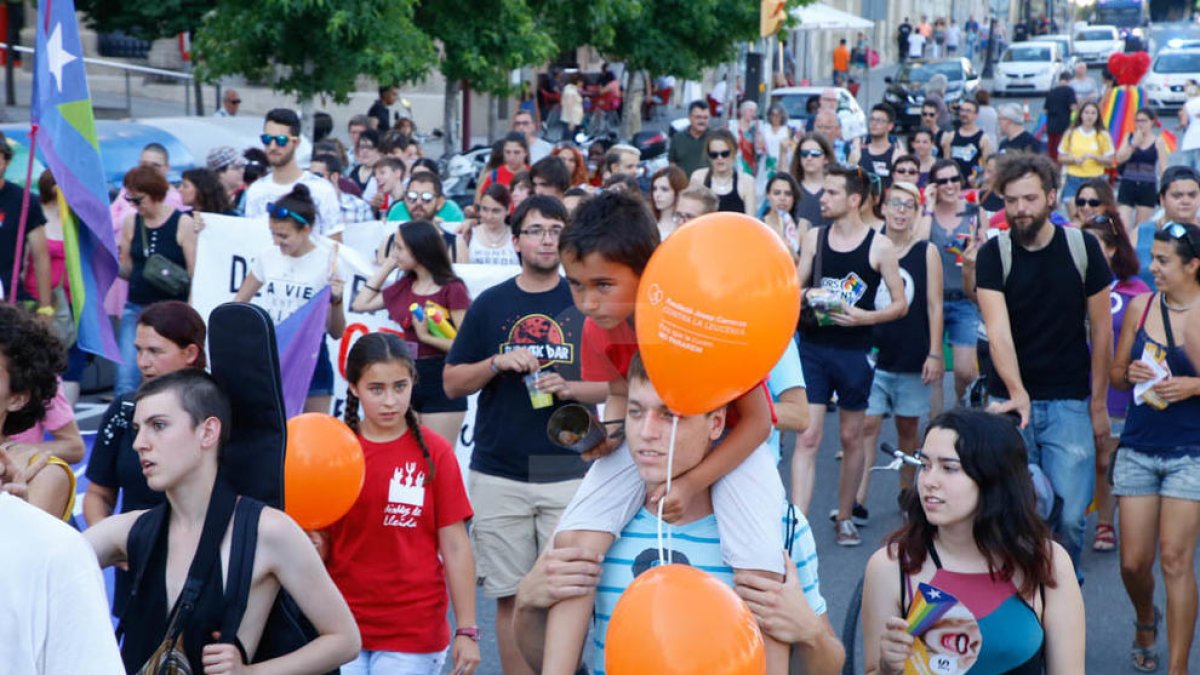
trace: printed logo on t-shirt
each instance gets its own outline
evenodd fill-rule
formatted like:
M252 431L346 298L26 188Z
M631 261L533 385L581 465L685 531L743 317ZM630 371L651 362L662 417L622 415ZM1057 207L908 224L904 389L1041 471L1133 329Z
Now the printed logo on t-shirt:
M911 307L914 299L915 291L915 283L909 272L901 267L899 271L901 279L903 283L906 300L907 305ZM881 283L878 287L875 296L874 305L876 309L883 309L888 307L892 301L891 295L886 283Z
M385 509L384 526L413 528L417 527L417 520L422 514L425 495L426 475L423 465L419 466L417 462L406 462L403 469L396 467L389 484L388 495L388 503Z
M822 288L826 291L840 295L846 305L855 305L864 296L868 289L867 283L853 271L845 277L838 279L827 277L822 277Z
M563 328L557 320L545 314L529 314L515 321L505 342L500 345L500 352L505 353L518 349L526 349L538 358L542 368L555 364L572 364L575 360L574 345L568 342Z

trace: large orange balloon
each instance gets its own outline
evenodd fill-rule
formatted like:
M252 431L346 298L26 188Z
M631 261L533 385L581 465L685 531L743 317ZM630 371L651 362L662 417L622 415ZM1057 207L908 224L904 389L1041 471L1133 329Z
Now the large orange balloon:
M743 214L723 212L704 215L681 227L654 252L639 282L635 317L639 348L646 368L662 400L673 410L684 415L707 413L739 397L764 379L782 356L796 329L800 309L799 284L796 269L780 237L759 221Z
M615 606L605 637L605 667L609 675L762 675L767 667L764 646L755 618L733 590L711 575L686 565L672 564L651 569L639 576L623 593Z
M354 433L341 421L327 414L305 413L288 420L284 476L285 489L284 496L285 510L304 530L317 530L336 522L351 508L361 491L365 475L365 461L361 447Z

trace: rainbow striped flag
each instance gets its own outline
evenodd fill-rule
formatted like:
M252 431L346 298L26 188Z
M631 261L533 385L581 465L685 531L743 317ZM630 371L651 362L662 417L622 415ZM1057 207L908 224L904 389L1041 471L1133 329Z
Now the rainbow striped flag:
M118 272L118 256L110 219L107 186L104 175L80 39L74 0L43 0L38 7L31 136L56 181L67 206L63 227L66 267L71 290L73 311L78 330L78 344L81 349L117 361L121 360L111 324L104 311L103 301Z

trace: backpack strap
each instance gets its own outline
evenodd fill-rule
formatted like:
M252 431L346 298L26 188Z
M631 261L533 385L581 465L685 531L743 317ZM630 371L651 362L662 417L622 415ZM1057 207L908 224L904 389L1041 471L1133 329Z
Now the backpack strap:
M813 272L810 281L810 287L821 283L822 273L822 252L828 241L829 229L831 226L826 225L819 228L818 233L817 249L814 254Z
M1086 277L1088 266L1088 260L1085 239L1085 235L1082 230L1072 227L1063 227L1072 260L1082 282L1086 285Z
M997 237L997 241L1002 270L1002 281L1001 288L1003 289L1006 285L1011 272L1012 264L1012 240L1009 232L1003 231Z
M244 660L248 663L244 650L237 640L237 634L247 607L256 553L259 521L264 504L260 501L249 497L241 497L235 512L231 542L229 568L225 594L225 615L222 622L220 642L234 644L243 650Z

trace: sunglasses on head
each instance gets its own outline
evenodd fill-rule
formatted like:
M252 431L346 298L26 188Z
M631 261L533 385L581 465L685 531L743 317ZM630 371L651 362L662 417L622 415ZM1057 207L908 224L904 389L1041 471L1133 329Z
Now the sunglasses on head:
M732 154L732 150L726 150L724 151L710 151L706 154L708 154L709 158L714 159L729 158Z
M271 219L280 220L284 220L290 218L302 225L308 225L310 224L307 218L285 207L274 202L267 203L267 213Z
M1101 206L1104 203L1099 199L1094 198L1088 199L1077 197L1075 199L1075 205L1078 207L1088 206L1094 208Z
M1200 257L1200 253L1195 242L1194 242L1188 227L1182 224L1176 223L1171 223L1163 228L1164 232L1173 239L1185 242L1191 253L1193 258Z
M291 136L282 134L278 135L272 135L263 133L260 137L261 142L265 147L269 147L273 143L279 147L284 147L291 141Z

